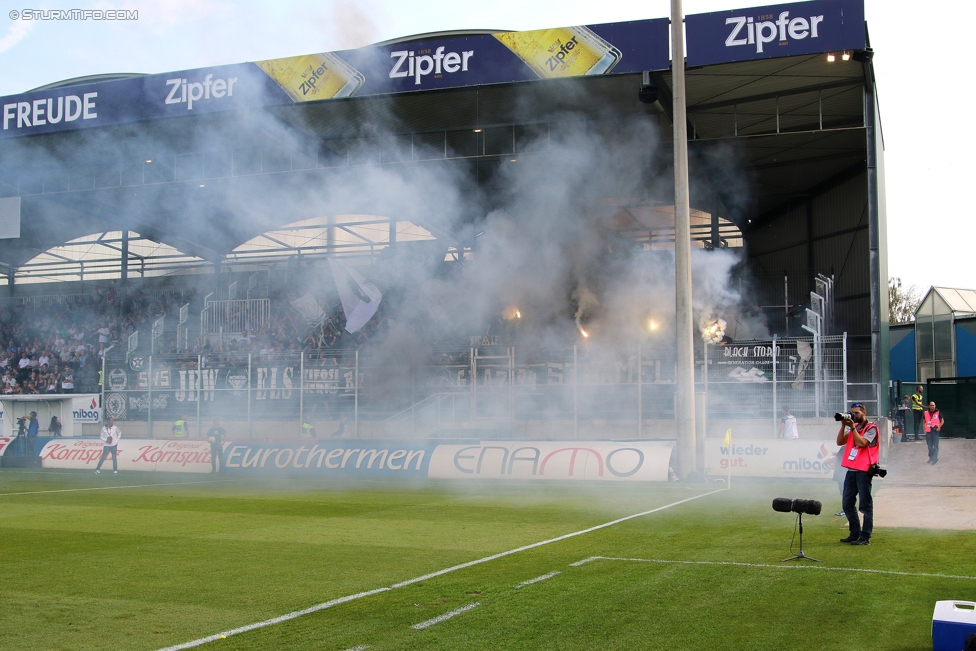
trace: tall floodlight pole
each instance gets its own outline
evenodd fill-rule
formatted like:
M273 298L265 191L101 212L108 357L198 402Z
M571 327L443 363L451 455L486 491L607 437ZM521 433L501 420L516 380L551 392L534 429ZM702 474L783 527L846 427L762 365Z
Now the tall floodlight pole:
M694 380L694 329L692 309L691 244L688 157L683 20L682 0L671 0L671 21L673 100L674 178L675 190L675 251L677 368L676 387L676 417L678 428L678 474L684 480L696 467Z

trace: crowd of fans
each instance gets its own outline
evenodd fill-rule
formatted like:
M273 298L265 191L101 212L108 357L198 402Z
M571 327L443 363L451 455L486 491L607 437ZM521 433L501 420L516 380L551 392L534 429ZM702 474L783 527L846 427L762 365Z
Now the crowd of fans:
M58 300L31 301L4 306L0 311L0 388L4 394L92 393L99 391L99 376L105 351L114 344L124 341L136 330L148 331L153 321L189 298L181 291L164 298L154 298L151 291L130 291L123 299L113 286L108 288L99 288L88 294L62 297Z

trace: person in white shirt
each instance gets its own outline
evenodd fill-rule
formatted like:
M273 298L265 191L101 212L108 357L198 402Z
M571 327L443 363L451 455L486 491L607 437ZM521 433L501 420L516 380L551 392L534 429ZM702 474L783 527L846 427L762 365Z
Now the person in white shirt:
M100 438L103 443L103 449L101 457L95 469L95 474L100 474L100 469L103 463L109 455L111 455L113 464L113 470L114 474L118 474L117 453L117 447L118 443L121 438L121 431L115 424L114 418L109 417L106 423L101 429Z
M789 439L798 439L798 431L796 418L790 412L789 407L785 406L782 409L782 416L778 434L778 438Z
M105 324L96 331L98 335L98 344L104 344L108 343L111 332L107 324Z

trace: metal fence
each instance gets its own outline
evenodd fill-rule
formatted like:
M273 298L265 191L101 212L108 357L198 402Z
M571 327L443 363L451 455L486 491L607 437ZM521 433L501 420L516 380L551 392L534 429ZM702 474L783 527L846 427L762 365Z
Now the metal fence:
M390 433L437 436L475 425L514 429L516 422L546 420L571 422L575 431L580 421L631 421L639 437L647 421L674 419L675 363L674 348L635 344L622 350L598 351L583 346L543 349L486 346L461 350L432 351L424 363L409 364L380 359L368 351L328 351L311 354L157 354L145 356L118 346L106 356L103 404L107 414L121 420L173 421L185 414L202 422L218 417L231 421L336 421L344 417L354 427L366 420ZM799 417L828 417L845 406L847 394L844 336L813 339L779 339L700 348L695 388L706 393L707 416L725 419L777 419L783 405Z
M704 357L707 361L700 374L700 389L707 393L709 416L721 418L741 418L748 413L753 418L778 418L783 407L788 407L794 416L808 418L826 417L844 409L847 399L846 335L803 338L778 338L762 341L736 342L720 346L704 346Z
M271 309L270 299L264 298L257 299L211 300L207 298L201 314L201 335L209 341L226 336L240 336L250 332L257 332L269 321Z

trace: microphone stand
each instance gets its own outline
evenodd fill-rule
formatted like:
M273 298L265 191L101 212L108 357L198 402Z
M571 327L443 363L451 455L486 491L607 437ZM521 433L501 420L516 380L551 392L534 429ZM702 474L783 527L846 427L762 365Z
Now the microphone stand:
M803 539L802 513L798 513L799 533L799 552L793 556L782 560L781 562L786 562L794 560L808 560L816 562L823 562L818 559L813 558L805 555L803 551L803 547L802 543Z

